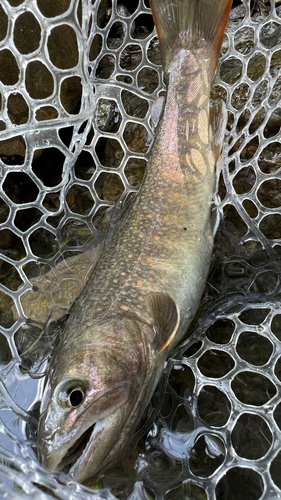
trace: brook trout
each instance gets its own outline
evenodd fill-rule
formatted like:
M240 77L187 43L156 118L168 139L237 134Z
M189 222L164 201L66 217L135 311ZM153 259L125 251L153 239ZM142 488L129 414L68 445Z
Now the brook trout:
M71 309L62 338L54 353L50 368L49 379L42 401L38 435L38 445L43 465L49 469L67 471L76 481L84 483L101 470L126 446L151 398L161 375L166 358L186 332L198 305L205 284L212 252L213 234L210 218L210 203L214 187L215 163L220 153L225 121L219 109L211 116L209 105L210 88L216 67L232 0L151 0L151 6L158 33L168 89L164 111L159 126L145 177L140 190L109 237L87 283ZM212 130L211 121L216 125Z

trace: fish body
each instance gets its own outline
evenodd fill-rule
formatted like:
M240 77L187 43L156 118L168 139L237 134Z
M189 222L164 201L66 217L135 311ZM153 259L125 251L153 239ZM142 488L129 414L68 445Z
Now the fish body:
M105 244L103 251L85 287L72 307L63 335L52 359L49 381L43 398L38 434L38 444L43 464L53 470L67 470L78 482L85 482L110 462L126 445L150 399L161 375L166 358L185 333L197 308L205 284L212 252L213 234L210 218L210 202L214 187L215 163L219 155L221 134L211 129L209 103L210 89L231 4L230 0L153 0L151 4L158 31L168 87L165 107L158 129L145 177L139 193L130 204ZM217 129L223 128L223 120L216 119Z

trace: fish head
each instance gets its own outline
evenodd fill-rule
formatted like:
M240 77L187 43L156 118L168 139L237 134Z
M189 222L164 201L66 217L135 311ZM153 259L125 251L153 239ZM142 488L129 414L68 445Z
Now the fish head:
M38 447L42 464L48 469L67 472L78 482L85 483L111 462L127 446L159 380L167 354L167 346L172 344L179 325L179 314L176 304L168 294L158 293L149 293L146 299L146 306L150 314L151 321L145 321L137 315L128 312L97 320L92 320L81 325L77 334L75 321L69 320L62 340L56 349L51 365L50 375L43 396L38 431Z
M82 336L75 342L65 343L64 348L56 353L48 381L45 388L41 405L38 433L38 447L42 464L50 470L67 472L78 482L83 482L92 477L123 449L143 409L145 388L151 385L150 379L153 378L153 354L142 339L152 333L152 326L124 316L110 318L91 327L96 331L90 336Z

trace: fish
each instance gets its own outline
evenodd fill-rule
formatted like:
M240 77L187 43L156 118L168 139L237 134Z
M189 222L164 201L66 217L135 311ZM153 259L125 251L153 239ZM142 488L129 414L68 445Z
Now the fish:
M86 484L124 452L159 382L167 357L184 336L194 316L204 289L212 253L214 234L211 218L211 202L214 189L215 165L220 156L225 129L225 110L221 104L210 109L210 88L217 65L232 0L151 0L150 4L157 29L167 88L165 105L158 127L144 179L138 194L129 202L108 238L84 288L72 306L62 335L51 359L48 379L42 399L37 440L41 462L47 469L67 472L75 481Z

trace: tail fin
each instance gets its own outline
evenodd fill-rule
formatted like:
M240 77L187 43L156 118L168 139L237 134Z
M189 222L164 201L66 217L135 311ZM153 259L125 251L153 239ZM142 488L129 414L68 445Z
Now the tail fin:
M176 52L182 48L187 48L191 49L199 43L204 40L205 46L210 46L214 61L214 71L216 67L227 22L232 3L232 0L150 0L151 7L159 38L162 55L165 71L166 71Z

